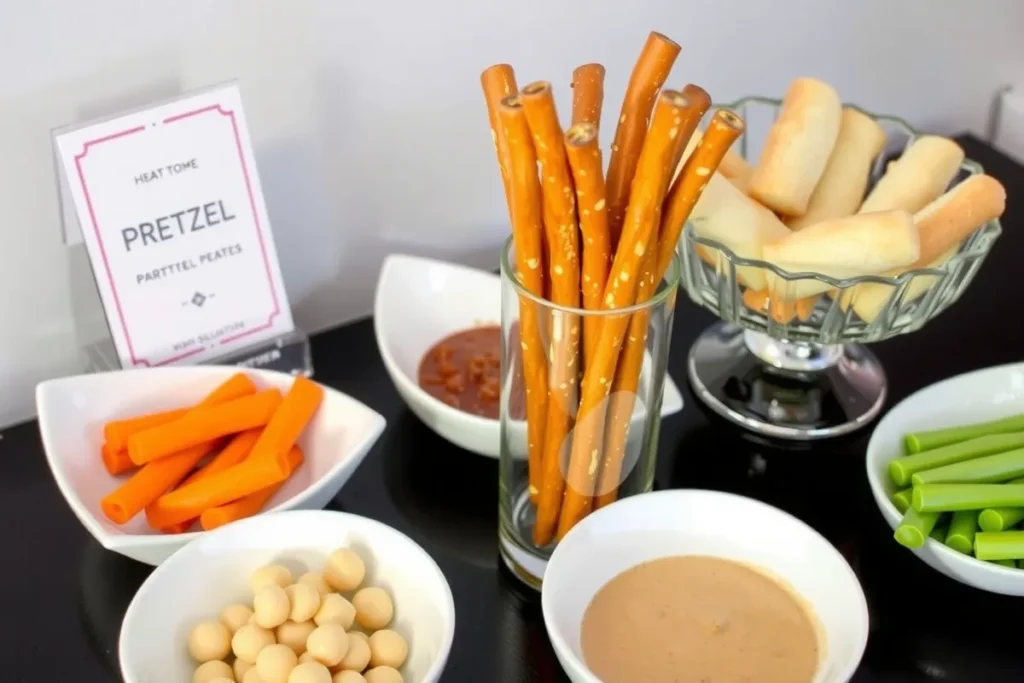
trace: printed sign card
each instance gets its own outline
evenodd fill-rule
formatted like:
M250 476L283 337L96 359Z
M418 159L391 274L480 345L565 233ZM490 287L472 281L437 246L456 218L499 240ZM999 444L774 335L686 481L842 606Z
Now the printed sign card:
M70 192L118 356L124 368L147 367L208 361L294 329L275 249L238 88L230 85L54 135L65 187Z

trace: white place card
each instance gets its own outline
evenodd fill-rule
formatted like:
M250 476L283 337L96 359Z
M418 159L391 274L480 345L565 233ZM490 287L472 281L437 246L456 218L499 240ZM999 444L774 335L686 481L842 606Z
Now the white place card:
M238 87L229 85L55 134L62 188L70 192L118 357L125 368L199 363L291 331L293 326Z

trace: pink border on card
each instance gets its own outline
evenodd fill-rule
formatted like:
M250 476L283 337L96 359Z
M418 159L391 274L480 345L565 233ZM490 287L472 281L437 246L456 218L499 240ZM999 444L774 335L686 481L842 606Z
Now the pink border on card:
M115 305L133 365L142 365L148 367L165 365L202 352L207 349L202 347L156 362L136 357L131 338L109 264L105 247L97 223L92 201L85 178L81 162L93 146L146 130L144 125L85 142L81 153L75 156L76 168L110 287L113 294ZM262 257L274 307L265 324L221 340L222 345L271 327L274 318L281 313L280 306L272 275L259 216L256 206L247 164L234 111L223 109L219 103L166 118L162 123L167 124L210 112L216 112L230 120L259 243Z

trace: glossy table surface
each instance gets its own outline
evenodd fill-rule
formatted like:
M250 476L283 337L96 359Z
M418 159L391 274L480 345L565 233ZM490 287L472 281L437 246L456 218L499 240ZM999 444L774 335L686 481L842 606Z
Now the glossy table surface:
M748 441L738 430L706 415L690 392L684 412L663 420L656 486L727 490L761 499L801 517L832 541L849 560L865 588L871 612L871 633L866 655L854 680L860 683L899 681L998 682L1024 680L1024 600L988 594L963 586L934 572L896 544L870 496L864 472L864 453L871 426L849 439L793 450ZM434 556L452 585L457 611L456 637L443 682L456 683L564 681L545 634L537 594L523 587L500 565L496 548L497 510L497 463L459 450L437 437L408 411L385 375L369 319L313 337L315 378L368 404L388 419L386 432L331 507L375 518L406 532ZM117 682L117 641L124 610L150 569L102 549L80 525L62 499L46 466L35 422L4 430L0 444L0 536L7 551L0 564L0 614L6 622L0 642L0 678L4 683ZM918 388L967 370L1024 359L1024 328L1020 323L1021 259L1024 255L1024 169L975 140L965 139L966 151L1006 185L1010 196L1003 235L963 299L921 331L873 346L887 370L890 390L888 408ZM684 387L687 349L713 317L679 296L669 373Z

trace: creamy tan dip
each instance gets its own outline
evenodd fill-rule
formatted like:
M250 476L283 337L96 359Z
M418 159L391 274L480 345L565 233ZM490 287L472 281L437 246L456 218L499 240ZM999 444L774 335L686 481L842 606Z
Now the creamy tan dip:
M814 622L796 596L771 578L740 563L707 556L679 556L660 559L635 566L612 579L594 596L583 618L581 640L585 663L605 683L810 683L818 665L818 644Z

